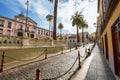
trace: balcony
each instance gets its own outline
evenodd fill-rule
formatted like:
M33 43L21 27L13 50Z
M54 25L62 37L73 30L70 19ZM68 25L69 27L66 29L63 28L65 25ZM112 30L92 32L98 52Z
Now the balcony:
M117 5L118 1L119 0L108 0L110 1L104 0L105 2L105 4L103 4L103 9L104 9L102 17L103 18L101 22L101 26L100 24L101 28L100 31L101 35L106 27L107 23L108 23L111 16L112 15L116 5Z
M31 33L35 33L35 31L28 31Z
M106 23L108 23L108 21L113 13L114 9L115 9L115 7L117 4L119 0L110 0L108 6L107 7L105 6L103 7L106 7L105 12L104 11L105 16L104 14L105 18Z

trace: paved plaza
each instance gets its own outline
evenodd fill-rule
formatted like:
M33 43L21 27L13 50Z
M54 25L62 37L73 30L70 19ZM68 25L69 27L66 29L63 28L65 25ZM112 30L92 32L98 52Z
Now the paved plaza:
M49 59L44 60L29 64L22 66L16 67L15 69L7 70L4 72L0 74L0 80L35 80L36 76L36 69L40 69L41 71L41 75L42 79L47 79L51 78L56 77L66 72L72 65L75 61L78 55L78 50L73 49L71 52L69 51L63 54L61 54L57 56L48 58ZM84 48L79 48L79 50L83 50L84 53Z
M102 51L100 51L99 47L96 45L92 52L91 56L87 58L87 59L82 62L82 68L80 69L73 69L78 67L78 62L73 66L77 66L70 70L66 78L66 75L65 74L63 78L63 76L57 79L50 79L56 77L57 77L63 74L67 71L68 71L75 61L78 55L78 51L79 50L81 55L85 55L82 53L85 53L85 47L89 47L88 45L84 47L79 47L76 51L74 48L71 52L69 51L63 54L60 54L56 56L52 57L49 58L41 61L37 61L33 63L22 66L17 67L14 69L7 70L4 72L0 74L0 80L35 80L36 78L36 69L40 69L41 71L41 76L43 80L75 80L116 80L116 79L108 65L105 60L102 54ZM82 57L81 62L83 59Z
M120 80L120 79L116 79L114 75L108 65L105 59L102 54L103 54L99 47L97 46L99 45L96 45L92 52L92 54L89 58L89 60L88 58L84 64L83 64L81 69L76 72L76 73L72 78L72 80Z

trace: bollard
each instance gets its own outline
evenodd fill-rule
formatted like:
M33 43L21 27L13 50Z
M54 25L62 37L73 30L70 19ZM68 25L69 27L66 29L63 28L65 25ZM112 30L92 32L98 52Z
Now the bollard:
M78 51L78 68L80 69L81 68L80 59L80 51Z
M70 53L71 51L71 45L70 47Z
M5 52L3 51L1 63L1 67L0 72L3 72L4 66L4 62Z
M46 47L45 54L45 59L47 59L47 49Z
M91 55L90 48L88 50L88 56L90 56Z
M36 71L36 80L42 80L40 74L40 70L38 68Z
M62 49L61 54L63 54L63 47L60 49Z
M85 48L85 53L87 53L87 48Z
M85 58L88 58L88 53L87 48L85 48L85 52L86 56Z
M76 51L78 48L76 44L75 47Z

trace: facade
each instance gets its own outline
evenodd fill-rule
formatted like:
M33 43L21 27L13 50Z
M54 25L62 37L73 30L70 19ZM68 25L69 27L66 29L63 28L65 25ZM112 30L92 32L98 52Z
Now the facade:
M89 37L90 41L94 42L96 38L96 32L92 32L94 33L91 33Z
M64 34L66 35L62 35L62 37L61 41L65 41L69 43L76 43L77 41L76 34ZM84 42L85 44L89 42L89 36L90 36L88 32L83 32L84 36ZM79 33L80 44L81 42L82 44L82 33ZM59 36L58 37L59 39Z
M90 34L87 32L83 32L84 37L84 40L83 41L85 44L89 42L89 40ZM80 42L82 42L82 31L80 34L79 32Z
M37 38L48 37L52 38L52 31L51 31L38 27L36 22L32 20L32 19L28 17L27 24L27 28L26 25L26 17L24 15L20 14L17 16L16 16L12 19L6 17L0 16L0 35L4 37L0 38L0 41L1 43L5 41L3 40L6 40L4 36L9 36L21 38L21 39L26 38Z
M98 41L102 49L104 54L103 54L105 57L111 69L115 75L120 76L120 0L98 0L98 12L99 14L97 23L98 31L97 30L98 34L97 33L98 37L99 41Z

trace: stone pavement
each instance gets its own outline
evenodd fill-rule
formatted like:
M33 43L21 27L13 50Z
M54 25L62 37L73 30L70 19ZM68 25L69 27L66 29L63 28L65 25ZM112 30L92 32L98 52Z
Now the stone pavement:
M70 79L73 80L117 80L111 70L106 62L104 57L103 57L102 53L99 48L98 45L96 45L92 52L92 56L89 57L82 66L82 68L76 72L76 74ZM118 80L120 80L119 78Z
M26 65L32 63L40 61L45 59L45 55L41 55L41 56L35 59L27 61L15 61L7 63L4 64L4 70L7 70L12 69L17 67ZM56 56L61 54L61 50L60 52L51 54L47 54L47 58ZM64 50L63 53L69 52L70 50ZM72 48L71 50L76 50L73 48ZM27 60L30 58L26 59ZM41 53L42 53L42 52L41 51ZM34 58L34 57L33 56L33 58Z
M53 57L51 57L45 60L39 61L29 64L22 66L17 67L13 69L7 70L2 73L0 73L0 80L35 80L36 76L36 69L40 68L39 69L41 70L41 74L42 78L46 79L47 78L52 78L60 75L66 72L67 71L68 71L75 61L78 55L78 50L80 50L81 51L81 55L84 55L85 48L83 47L81 47L77 50L73 50L73 51L65 53L65 54L58 55ZM60 78L62 79L58 79L61 80L68 80L64 78Z

